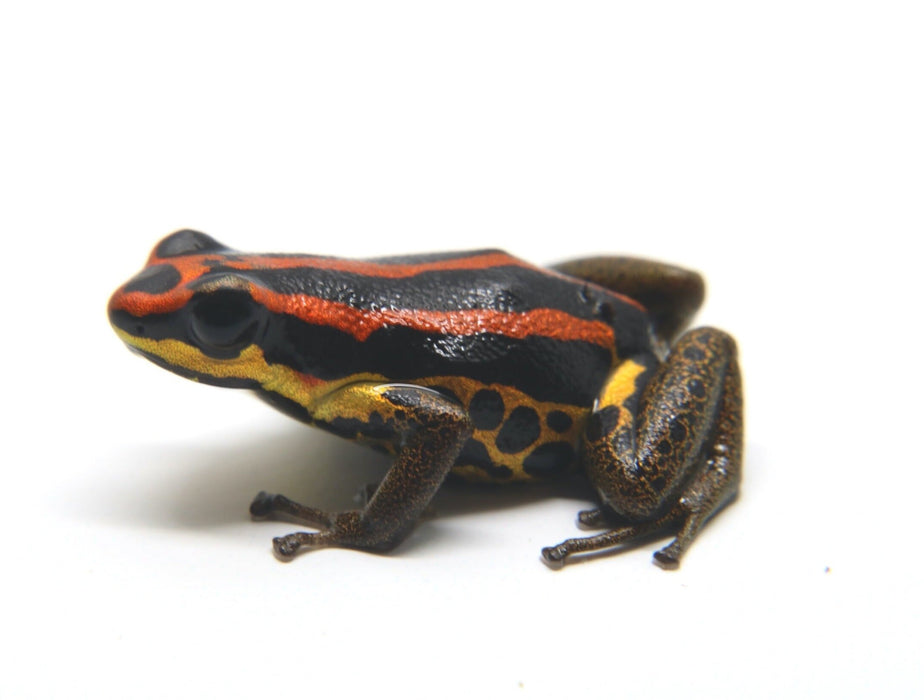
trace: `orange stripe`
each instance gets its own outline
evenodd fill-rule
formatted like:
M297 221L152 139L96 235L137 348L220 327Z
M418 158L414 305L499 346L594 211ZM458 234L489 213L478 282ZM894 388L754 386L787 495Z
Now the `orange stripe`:
M291 315L312 324L332 326L351 334L357 340L364 341L375 331L390 326L402 326L429 333L459 336L491 333L519 339L536 335L567 341L579 340L611 348L614 342L613 328L602 322L578 319L565 312L546 308L516 313L483 309L447 311L388 309L371 310L357 309L341 303L329 301L308 295L281 295L261 287L251 286L251 293L255 300L273 312Z
M528 263L505 253L492 252L477 255L417 264L389 263L380 263L358 260L297 255L290 256L242 255L228 260L223 255L209 254L163 259L152 257L147 264L169 263L181 268L188 266L205 269L204 260L220 260L226 267L241 270L308 268L349 272L373 277L390 278L410 277L423 272L472 269L483 269L502 266L534 267Z
M399 264L377 263L346 259L305 256L281 256L247 255L234 259L227 259L222 255L212 254L194 255L163 259L152 256L148 262L148 266L164 263L174 266L180 274L180 281L174 289L162 295L153 295L141 292L118 293L112 298L113 306L139 316L150 314L168 313L184 306L192 296L192 292L184 287L208 271L210 266L206 261L220 260L224 266L241 271L266 269L309 268L349 272L374 277L398 279L429 271L475 269L486 269L492 267L514 265L521 267L533 267L527 263L504 253L487 253L478 255L420 264Z
M153 314L169 313L183 307L194 295L187 285L207 272L209 267L203 263L204 256L190 256L167 260L156 259L152 256L146 267L166 262L176 268L180 275L180 282L171 290L162 294L153 294L145 292L123 292L124 287L131 283L130 281L116 292L110 299L110 309L124 310L138 317Z

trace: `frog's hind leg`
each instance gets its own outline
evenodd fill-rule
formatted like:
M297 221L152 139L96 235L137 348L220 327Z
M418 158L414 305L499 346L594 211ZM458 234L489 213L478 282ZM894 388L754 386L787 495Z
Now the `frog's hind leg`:
M256 518L275 518L300 521L317 528L318 532L298 532L273 539L274 549L280 557L289 558L303 548L332 546L375 551L387 551L401 542L411 530L445 479L473 429L467 413L460 404L430 389L409 385L363 382L347 386L329 395L313 414L318 423L343 436L379 444L390 444L396 452L396 458L380 485L362 510L331 513L298 504L282 496L260 493L252 504L251 513Z
M671 342L689 323L703 301L705 294L705 283L698 273L663 263L632 257L603 256L573 260L558 264L552 268L573 277L593 283L636 300L646 307L651 317L655 333L667 343Z
M543 556L549 564L560 564L570 554L611 547L663 531L674 531L675 541L655 554L655 561L666 568L675 567L706 521L736 496L741 477L743 441L742 391L734 341L724 332L704 327L685 334L661 366L648 356L625 361L611 376L585 429L583 465L606 507L582 513L580 520L584 526L600 527L618 521L610 531L590 537L571 539L543 550Z

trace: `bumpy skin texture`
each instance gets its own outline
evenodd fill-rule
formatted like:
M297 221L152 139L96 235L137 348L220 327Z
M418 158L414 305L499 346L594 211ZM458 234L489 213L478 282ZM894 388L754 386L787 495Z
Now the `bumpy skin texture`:
M208 383L254 390L274 406L300 420L392 453L396 462L363 510L331 514L261 493L250 508L254 517L298 518L318 530L275 539L276 553L288 557L303 547L334 546L386 550L403 540L450 471L466 479L496 482L527 480L582 468L600 493L601 509L580 515L583 525L611 527L603 535L566 541L542 552L549 563L560 563L569 554L612 545L661 529L677 529L677 540L656 556L663 565L674 565L707 518L733 498L741 477L741 387L732 339L720 331L700 328L681 337L662 363L661 359L703 298L703 282L696 273L633 258L590 258L544 270L494 250L360 261L302 255L250 255L238 253L197 231L179 231L160 242L143 270L113 295L108 309L114 328L129 346L170 371Z
M622 521L621 525L600 536L573 540L542 550L548 563L559 563L569 554L613 546L658 530L680 527L675 541L655 554L656 562L669 569L678 566L680 558L707 520L735 497L740 483L743 447L743 407L742 388L734 340L721 330L702 328L684 334L662 365L647 360L635 377L631 391L618 403L608 404L604 397L588 421L585 437L584 467L605 505L598 513L582 515L581 522L589 526Z

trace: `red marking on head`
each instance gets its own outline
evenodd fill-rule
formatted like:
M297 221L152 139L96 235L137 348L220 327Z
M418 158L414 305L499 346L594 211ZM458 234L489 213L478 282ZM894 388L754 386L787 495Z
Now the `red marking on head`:
M176 268L180 275L180 281L170 290L159 294L137 291L123 291L131 282L126 283L113 294L109 303L110 311L116 309L126 311L137 317L154 314L167 313L183 307L192 296L193 292L188 288L188 284L199 278L210 269L203 262L204 256L189 256L166 259L153 259L148 263L148 267L163 263L169 264Z

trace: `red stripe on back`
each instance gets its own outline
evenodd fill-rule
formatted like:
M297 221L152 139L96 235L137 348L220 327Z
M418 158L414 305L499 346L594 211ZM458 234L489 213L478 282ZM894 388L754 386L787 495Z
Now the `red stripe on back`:
M255 300L274 312L288 314L312 324L332 326L350 334L359 341L364 341L375 331L390 326L401 326L428 333L461 336L489 333L520 339L533 335L537 335L567 341L584 341L610 348L614 343L613 329L603 322L578 319L563 311L545 308L515 313L484 309L444 311L413 309L393 309L365 310L307 295L281 295L261 287L252 286L251 293Z
M504 252L488 252L480 254L422 263L382 263L358 260L300 255L244 255L227 257L223 255L209 254L162 259L152 257L147 264L170 263L181 269L188 266L202 269L206 261L220 260L226 267L243 271L250 270L306 268L349 272L373 277L390 278L410 277L424 272L449 270L480 269L503 266L535 267Z

